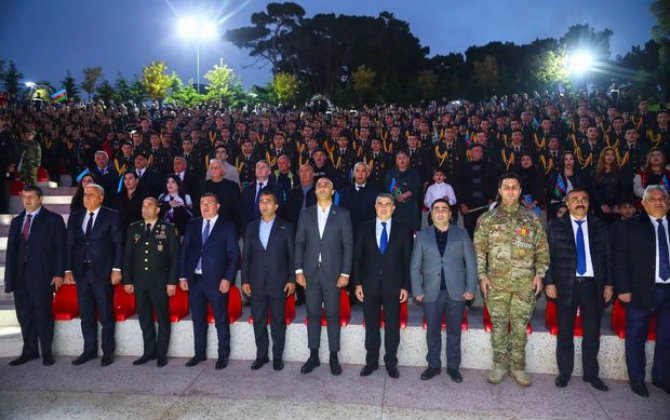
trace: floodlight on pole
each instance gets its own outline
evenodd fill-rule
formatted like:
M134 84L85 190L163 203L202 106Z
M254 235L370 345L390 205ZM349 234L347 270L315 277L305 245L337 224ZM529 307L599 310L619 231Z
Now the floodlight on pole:
M200 90L200 48L201 42L216 39L218 35L217 27L217 23L204 17L187 16L180 19L177 24L177 32L180 37L187 39L193 39L196 43L196 80L198 93Z
M591 69L594 63L594 58L592 54L586 51L578 51L573 54L569 57L568 64L570 72L579 75L583 74Z
M27 81L29 82L25 82L25 86L30 89L34 88L37 85L33 82Z

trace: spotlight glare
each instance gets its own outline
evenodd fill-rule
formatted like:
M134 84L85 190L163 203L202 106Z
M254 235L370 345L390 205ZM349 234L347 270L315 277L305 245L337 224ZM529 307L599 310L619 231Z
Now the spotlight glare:
M579 51L572 55L569 60L569 68L571 72L578 75L586 72L591 69L594 62L593 54L583 51Z

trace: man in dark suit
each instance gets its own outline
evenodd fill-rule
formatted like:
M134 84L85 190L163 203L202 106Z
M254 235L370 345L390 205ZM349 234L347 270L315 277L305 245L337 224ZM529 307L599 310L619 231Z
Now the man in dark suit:
M113 310L113 285L121 283L121 271L123 256L123 241L119 216L116 211L102 206L104 198L104 189L95 183L85 187L83 199L85 210L71 215L68 221L67 232L65 271L65 284L77 284L77 290L82 332L84 340L84 349L82 354L71 362L76 366L98 357L96 312L102 327L102 343L103 357L101 361L102 366L110 365L114 361L115 339L115 322Z
M299 178L300 182L299 186L289 191L287 195L287 202L283 209L284 217L295 226L297 226L299 216L302 210L316 204L316 198L313 177L313 170L312 166L308 164L304 164L299 169Z
M278 198L281 194L281 187L274 182L274 178L270 178L271 172L271 168L268 162L264 160L261 160L256 163L255 172L255 180L249 185L244 188L241 195L241 214L243 218L245 227L251 220L256 220L261 217L259 206L259 201L261 192L267 190L273 191Z
M64 259L65 225L61 216L42 207L42 190L35 186L29 186L24 189L22 196L24 211L13 219L10 226L6 254L5 293L14 293L16 312L23 338L23 348L20 356L9 363L13 366L20 365L39 357L38 338L44 365L48 366L54 363L52 348L54 329L54 322L51 310L53 295L53 289L58 290L63 283Z
M180 256L179 271L180 275L179 284L183 291L189 291L189 305L193 322L195 355L185 365L189 367L194 366L206 359L207 323L207 304L211 304L214 316L218 340L218 357L215 367L219 371L227 366L230 352L230 331L228 319L228 293L231 285L234 281L240 254L235 226L221 217L219 213L220 205L214 193L204 193L200 199L202 217L191 219L186 230Z
M432 225L420 231L415 240L411 263L411 273L412 291L417 301L422 303L426 325L427 357L428 367L421 375L421 380L429 380L441 372L441 327L443 316L446 320L447 330L446 352L447 364L447 372L451 380L458 383L462 382L462 376L459 370L461 359L461 324L466 302L473 299L477 281L476 261L474 249L467 231L449 222L452 215L448 201L444 199L436 199L431 206Z
M359 162L354 165L353 171L354 179L354 185L350 185L344 188L340 193L340 207L347 209L351 214L353 233L357 233L359 225L363 222L375 218L375 204L378 194L382 192L378 187L367 182L369 174L369 168L365 162Z
M306 208L301 212L296 235L295 248L295 264L296 282L305 288L308 317L308 346L310 350L310 357L301 369L301 373L308 373L320 365L319 352L321 333L321 309L323 304L327 325L330 354L330 370L333 375L340 375L342 371L337 354L340 348L340 288L346 287L348 283L352 264L353 244L353 237L349 212L345 209L336 209L333 205L334 184L331 180L325 177L317 180L316 187L317 205Z
M183 193L193 196L197 191L198 186L198 182L203 180L198 180L195 174L187 169L187 163L185 159L180 156L176 156L173 160L173 166L174 174L179 178L182 183Z
M254 333L257 350L256 358L251 367L254 371L269 362L268 353L269 344L267 326L268 311L269 309L273 347L273 369L282 370L285 365L282 361L286 328L285 317L285 300L295 291L295 278L292 268L294 257L294 231L291 224L277 217L278 199L272 190L263 190L260 194L259 203L261 218L250 222L245 231L242 258L241 280L243 293L250 297L252 314L254 321Z
M179 254L179 238L174 227L159 220L158 215L160 211L157 200L150 196L142 201L142 220L131 224L128 230L124 253L123 277L124 289L128 294L135 294L138 316L144 342L143 355L132 363L138 366L156 358L158 367L166 366L171 328L169 314L168 298L175 295L177 282L177 266ZM156 335L152 310L155 312L158 323L158 334Z
M240 201L241 197L239 185L234 182L224 178L225 174L223 163L213 158L210 162L210 169L211 179L201 184L200 193L197 197L201 197L206 193L212 193L216 195L220 215L224 221L229 221L234 224L236 233L241 233L243 226L243 218L240 212ZM193 203L196 207L195 214L202 213L199 207L200 199L196 198Z
M115 195L117 191L119 182L119 175L110 163L109 158L106 152L101 150L97 150L94 155L95 165L90 171L95 181L98 185L102 186L105 191L105 200L102 204L107 207L115 208Z
M589 208L589 197L587 191L575 189L568 193L566 200L569 213L560 218L555 219L549 224L548 237L550 253L550 265L545 278L547 298L556 299L558 331L556 356L560 375L555 380L556 386L561 388L566 386L572 374L574 365L574 341L573 334L576 314L579 307L583 323L582 357L583 369L583 379L599 390L607 392L608 388L599 377L598 355L600 340L600 323L603 309L613 294L611 275L611 264L610 245L607 225L595 216L587 216Z
M143 189L150 196L156 198L165 190L165 186L164 177L152 169L148 168L148 154L145 152L136 153L134 164L135 162L135 172L139 180L139 187Z
M375 206L376 218L362 222L356 235L354 251L353 282L355 286L355 295L363 304L366 327L365 342L366 352L366 363L361 372L361 376L368 376L378 368L380 343L380 310L384 307L385 335L385 354L384 359L388 375L393 378L399 378L397 366L397 350L400 340L400 305L407 300L410 280L409 267L412 249L412 236L409 228L391 219L395 208L392 194L382 193L377 196Z
M651 185L646 188L642 203L646 212L623 222L613 238L613 271L616 292L620 300L626 304L626 361L630 385L633 392L647 398L649 393L644 382L646 365L645 346L650 319L656 313L656 337L654 359L652 369L652 383L670 394L670 246L668 242L668 219L667 215L670 205L667 190L661 185Z

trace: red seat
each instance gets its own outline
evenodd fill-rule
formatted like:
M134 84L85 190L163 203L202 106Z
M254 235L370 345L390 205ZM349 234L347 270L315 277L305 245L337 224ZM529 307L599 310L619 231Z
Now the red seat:
M135 295L126 293L122 284L114 285L113 306L113 311L115 315L116 321L124 321L136 313L136 304Z
M551 335L558 335L557 312L556 304L554 300L548 300L547 302L545 318L545 326ZM579 337L583 336L583 329L582 318L580 308L578 308L575 322L573 335Z
M239 289L235 286L231 285L229 290L228 297L228 313L229 323L233 323L240 319L242 315L242 307L241 294ZM215 320L211 304L208 304L208 311L207 309L208 321L210 323L214 323Z
M63 285L54 295L52 308L52 312L54 319L60 321L71 320L79 316L80 312L77 297L77 290L76 285Z
M340 289L340 322L341 326L347 326L350 321L351 315L351 309L348 295L345 289ZM327 321L325 317L325 312L322 307L321 326L327 326ZM307 316L304 321L306 326L308 322Z
M10 195L16 196L21 194L25 187L25 182L21 180L17 179L10 181L9 186L9 191Z
M408 310L407 301L400 304L400 318L399 322L400 324L400 328L406 328L408 320ZM385 314L383 307L380 311L380 328L384 328L385 324L385 318L384 320ZM363 327L367 326L366 325L365 318L363 321Z
M169 316L170 322L174 323L179 321L187 316L189 311L188 300L188 296L187 292L184 292L181 288L177 286L175 295L169 298L168 302ZM152 310L154 321L156 321L156 314Z
M47 170L43 167L39 166L37 170L37 182L48 182L50 178L49 179L49 174Z
M293 294L286 298L285 305L285 322L287 325L293 322L295 318L295 295ZM251 314L248 319L248 322L253 325L254 321L253 317ZM270 311L268 309L268 314L267 323L269 326L271 319Z
M611 316L611 327L615 334L620 338L625 338L626 332L626 309L624 304L618 299L616 299L613 305ZM655 340L656 322L656 314L653 314L649 324L648 336L648 340Z
M488 310L486 304L484 306L483 322L485 331L490 332L492 329L492 324ZM529 322L527 326L527 330L526 331L528 335L532 334L533 330L531 323ZM509 330L510 326L508 324L508 332Z
M461 330L466 332L469 328L468 312L467 307L465 310L464 308L463 318L461 322ZM446 330L446 314L442 319L441 328L442 330ZM423 328L426 329L427 327L427 323L425 317L423 320Z

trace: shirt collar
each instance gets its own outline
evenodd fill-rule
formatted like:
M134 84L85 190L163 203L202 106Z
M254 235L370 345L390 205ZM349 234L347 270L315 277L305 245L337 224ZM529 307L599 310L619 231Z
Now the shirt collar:
M29 214L26 210L26 216L30 215L33 218L35 218L40 212L42 208L41 206L34 211L30 213Z
M261 218L259 219L261 224L264 225L268 226L268 227L272 225L276 219L276 216L274 216L271 220L267 222Z
M211 219L210 220L210 228L215 224L219 216L218 217L218 214ZM207 224L207 219L203 218L203 223Z

